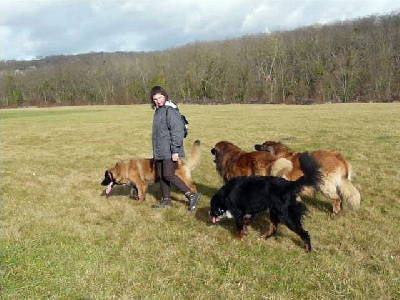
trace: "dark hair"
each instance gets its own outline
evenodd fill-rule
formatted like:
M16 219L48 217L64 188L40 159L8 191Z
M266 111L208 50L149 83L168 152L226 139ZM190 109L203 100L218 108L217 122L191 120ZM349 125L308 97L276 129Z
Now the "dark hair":
M154 86L151 90L150 92L151 106L154 109L156 106L153 100L153 96L157 94L160 94L164 96L167 102L168 100L168 95L165 89L160 86Z

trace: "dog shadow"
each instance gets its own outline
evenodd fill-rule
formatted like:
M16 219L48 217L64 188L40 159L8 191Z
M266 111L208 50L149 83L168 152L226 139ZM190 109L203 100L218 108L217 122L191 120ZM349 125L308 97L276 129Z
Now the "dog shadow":
M204 223L208 226L218 226L229 232L229 233L233 239L238 236L237 235L236 218L224 219L215 224L212 221L212 219L209 214L210 207L201 207L203 208L198 208L196 212L196 216L195 216L197 220ZM259 236L267 230L269 225L268 217L268 213L262 214L257 215L253 221L250 226L254 231L256 231Z
M107 196L105 192L106 190L104 187L100 195L102 197L107 197L107 198L114 197L119 197L123 196L126 197L130 197L130 192L131 188L129 186L119 185L115 185L112 190L109 196ZM219 188L212 187L199 183L195 183L196 186L199 193L201 193L204 198L211 198L217 192ZM162 195L159 183L149 186L146 194L151 195L156 199L161 199ZM176 202L184 204L184 203L188 203L186 199L181 199L173 196L172 194L172 199ZM172 186L171 192L178 194L182 193L176 188L177 187ZM130 198L133 200L138 200L134 199Z
M100 195L102 197L106 197L121 196L125 196L129 197L130 195L130 188L126 186L114 186L110 194L110 195L107 196L105 190L106 189L103 189Z
M216 224L212 223L212 219L209 214L210 208L209 206L205 207L201 207L196 210L195 214L195 218L200 222L202 222L208 226L220 226L229 231L234 235L236 230L235 219L226 219L222 220Z
M330 201L328 199L324 198L320 199L319 195L314 197L302 197L302 201L306 204L307 207L312 207L320 211L330 213L332 209L332 205Z
M220 226L226 230L231 232L232 236L236 236L237 234L236 222L235 218L228 219L228 218L222 220L217 223L216 224L212 223L212 219L210 215L210 206L205 207L197 208L195 216L197 220L204 223L209 226ZM253 229L261 234L267 230L269 226L269 220L268 216L270 215L266 212L256 215L250 226Z
M218 188L210 187L209 186L197 183L195 183L198 193L199 193L202 195L202 199L207 198L211 199L211 198L218 190ZM185 205L188 203L186 199L183 199L175 197L172 194L172 197L173 201L178 203L185 204ZM173 187L172 188L172 192L179 194L181 194L181 193L177 188ZM161 192L159 192L159 196L161 197ZM205 219L204 215L203 217L199 219ZM207 215L208 213L208 212L209 208L207 211Z
M202 195L207 197L211 199L213 195L214 196L216 194L220 187L217 188L204 185L200 183L195 183L196 186L198 190Z
M268 231L270 225L269 216L269 212L265 212L256 215L252 222L250 226L250 230L249 235L244 237L243 240L251 239L254 240L260 240L260 242L273 239L279 243L284 239L290 239L296 246L300 247L304 247L304 243L301 238L291 231L283 224L279 224L277 231L275 235L269 238L265 239L261 239L261 235ZM202 207L197 210L195 216L198 221L203 222L208 226L219 226L228 232L233 241L237 238L238 230L237 232L236 222L234 218L230 219L224 219L217 223L216 224L212 223L211 217L209 215L209 207ZM285 226L286 230L282 230Z
M100 197L112 198L113 197L126 197L134 201L138 201L138 199L130 197L130 195L131 187L123 185L115 185L112 190L110 194L107 196L105 191L106 191L104 188L100 194ZM151 195L156 199L161 199L161 192L158 184L150 186L149 187L146 193L146 197L147 195Z

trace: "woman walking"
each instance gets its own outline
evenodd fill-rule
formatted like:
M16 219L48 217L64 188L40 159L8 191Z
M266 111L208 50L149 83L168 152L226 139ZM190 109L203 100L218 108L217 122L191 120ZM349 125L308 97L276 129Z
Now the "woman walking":
M152 108L155 109L152 132L153 156L155 160L157 174L160 178L160 185L162 193L162 198L160 204L152 207L159 208L172 207L171 194L171 183L175 186L182 192L188 200L189 204L188 210L191 211L195 210L201 198L201 193L192 193L189 188L175 173L178 163L179 158L185 157L184 144L183 146L184 136L184 125L174 103L168 100L168 95L164 88L160 86L154 86L151 90L151 98Z

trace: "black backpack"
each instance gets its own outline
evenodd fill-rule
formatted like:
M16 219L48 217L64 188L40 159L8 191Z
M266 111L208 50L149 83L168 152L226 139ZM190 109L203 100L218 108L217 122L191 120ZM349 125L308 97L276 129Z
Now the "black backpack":
M189 122L185 116L186 115L181 114L178 108L175 103L176 108L171 106L167 106L167 110L166 112L168 115L168 111L171 107L171 109L175 109L178 113L182 121L184 130L184 137L185 139L188 135Z

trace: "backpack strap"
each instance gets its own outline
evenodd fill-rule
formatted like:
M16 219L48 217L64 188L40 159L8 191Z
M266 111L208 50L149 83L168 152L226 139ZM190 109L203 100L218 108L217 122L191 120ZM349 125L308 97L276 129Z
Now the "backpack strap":
M170 125L168 121L168 111L171 107L170 106L166 106L166 121L168 129L170 129Z
M183 125L184 133L184 138L186 138L188 134L188 125L189 123L184 115L182 115L177 107L176 108L169 106L167 106L166 109L166 118L167 126L170 130L170 125L168 123L168 110L171 109L175 109L178 113Z

